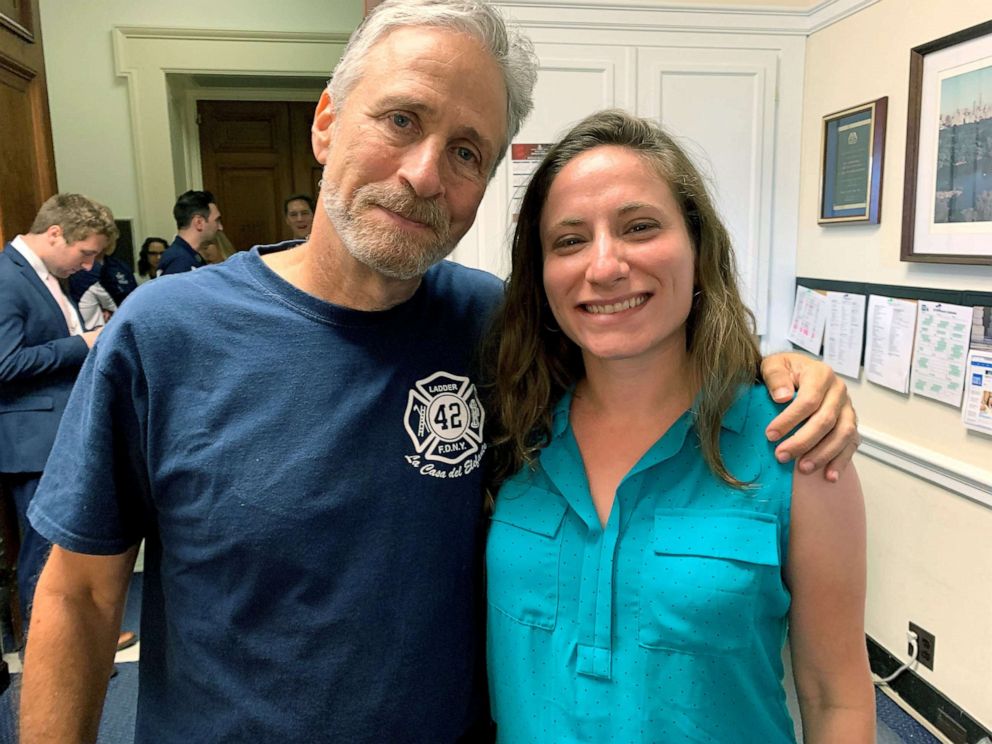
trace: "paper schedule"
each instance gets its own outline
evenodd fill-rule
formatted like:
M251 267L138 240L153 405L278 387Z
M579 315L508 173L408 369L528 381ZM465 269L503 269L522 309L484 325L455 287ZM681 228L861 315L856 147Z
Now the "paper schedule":
M961 405L973 311L971 307L919 300L917 330L912 369L911 391L955 406Z
M838 373L849 377L858 378L860 369L864 327L866 295L837 292L827 292L827 308L823 360Z
M826 320L826 295L798 284L791 325L788 335L789 341L814 354L820 354Z
M867 339L865 357L865 373L868 380L903 393L909 393L910 370L916 321L916 301L871 295L868 302Z

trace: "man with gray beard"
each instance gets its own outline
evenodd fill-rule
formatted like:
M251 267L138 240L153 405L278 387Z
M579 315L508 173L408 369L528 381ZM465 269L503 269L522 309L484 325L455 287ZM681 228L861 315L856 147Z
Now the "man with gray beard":
M129 576L141 538L146 540L140 685L135 741L171 744L205 741L453 742L486 740L489 727L481 654L481 477L485 416L475 384L474 351L503 287L496 277L442 260L470 228L488 182L530 107L537 66L531 47L482 0L386 0L355 33L314 113L313 152L324 167L321 202L309 240L297 247L256 248L213 269L154 282L127 302L87 359L30 516L36 529L56 544L39 583L23 681L21 742L94 741ZM831 399L824 421L853 415L842 407L844 391L821 364L803 378L803 397ZM815 453L819 463L850 459L850 438L834 434ZM786 443L793 455L811 447L828 422ZM780 360L773 387L792 390L788 363Z

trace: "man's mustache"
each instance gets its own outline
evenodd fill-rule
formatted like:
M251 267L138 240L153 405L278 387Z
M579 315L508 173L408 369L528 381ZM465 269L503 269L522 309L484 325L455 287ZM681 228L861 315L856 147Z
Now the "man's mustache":
M355 190L353 200L353 210L370 206L379 206L402 216L407 219L427 225L438 235L448 234L450 220L447 210L437 201L418 197L408 188L396 188L382 184L367 184Z

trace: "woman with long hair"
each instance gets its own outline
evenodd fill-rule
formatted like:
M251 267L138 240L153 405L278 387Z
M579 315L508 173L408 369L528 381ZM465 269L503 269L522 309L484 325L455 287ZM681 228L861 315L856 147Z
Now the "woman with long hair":
M788 631L807 744L873 742L874 700L864 641L865 542L862 498L854 468L848 467L834 484L777 461L763 429L778 410L758 381L760 356L752 334L752 318L737 289L732 246L698 171L675 141L653 122L609 110L583 120L549 151L526 190L513 243L512 270L497 323L494 455L490 492L495 498L487 550L489 675L494 717L501 742L795 742L793 725L786 707L781 652Z
M158 237L149 237L144 240L139 251L137 281L139 285L157 276L158 265L162 255L168 248L168 243L165 239Z

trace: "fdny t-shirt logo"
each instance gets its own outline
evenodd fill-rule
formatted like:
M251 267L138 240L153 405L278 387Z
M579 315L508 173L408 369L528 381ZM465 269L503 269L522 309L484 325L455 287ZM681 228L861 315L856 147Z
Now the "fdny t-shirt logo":
M409 392L404 421L404 425L417 453L404 458L423 475L441 478L453 478L462 476L478 468L486 448L482 438L485 415L474 384L466 377L439 371L418 381Z

